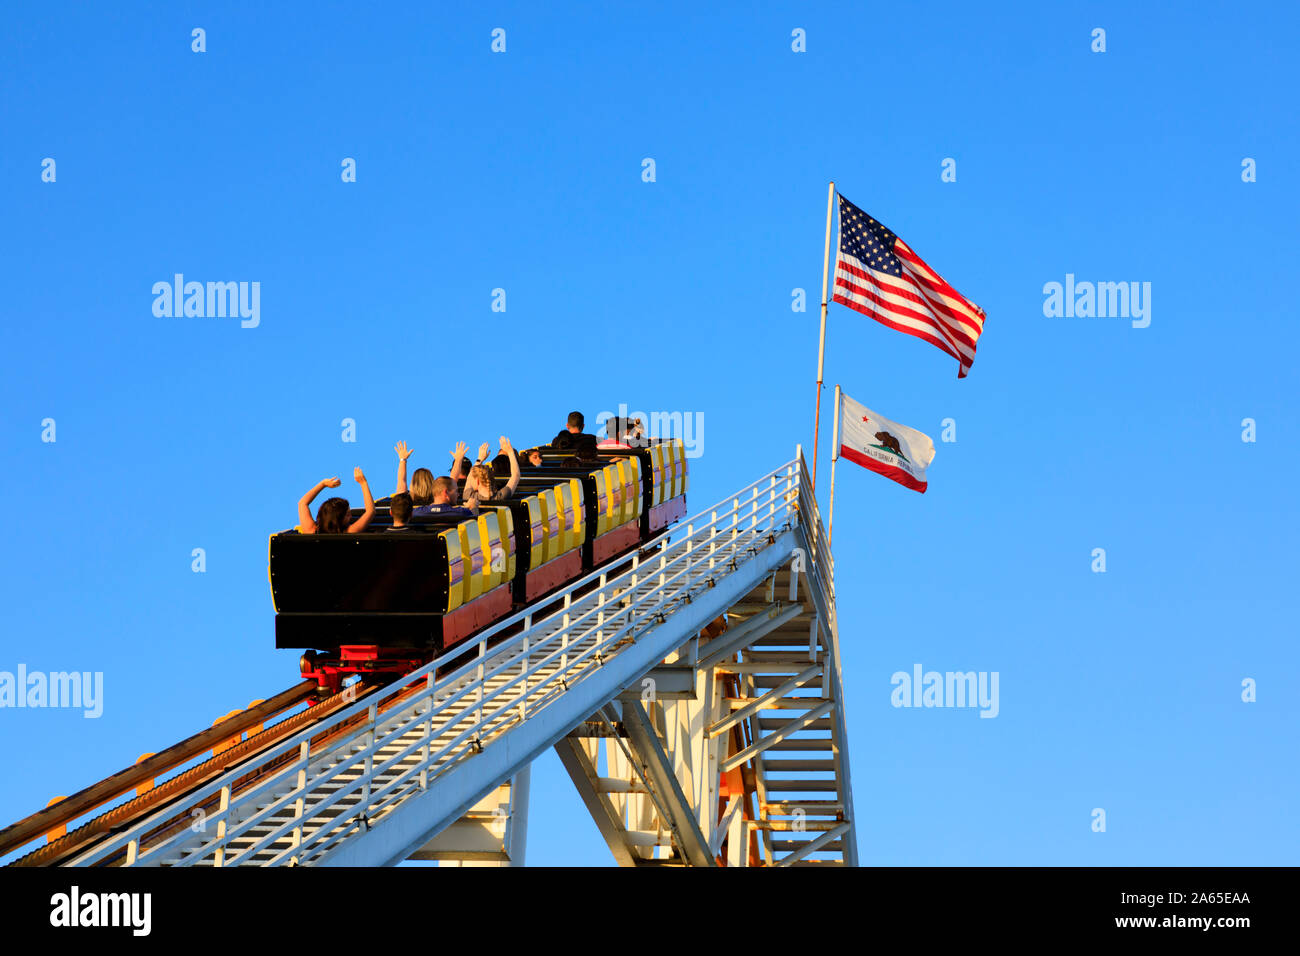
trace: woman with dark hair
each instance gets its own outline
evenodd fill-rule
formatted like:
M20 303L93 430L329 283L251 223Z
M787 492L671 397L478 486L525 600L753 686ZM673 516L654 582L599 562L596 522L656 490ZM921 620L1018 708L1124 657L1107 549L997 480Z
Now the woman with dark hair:
M349 525L349 503L346 498L336 497L328 499L319 507L315 520L311 515L310 505L324 488L337 488L342 483L338 477L322 480L303 496L298 503L299 531L304 534L327 533L359 533L367 527L376 509L368 483L361 469L357 466L354 470L354 479L362 488L365 508L364 513Z

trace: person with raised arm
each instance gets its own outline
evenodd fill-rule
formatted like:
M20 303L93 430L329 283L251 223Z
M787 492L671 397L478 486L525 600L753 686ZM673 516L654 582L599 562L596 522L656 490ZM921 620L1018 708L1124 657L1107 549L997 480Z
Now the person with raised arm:
M450 504L459 505L460 495L458 483L470 469L466 465L467 460L465 456L469 446L461 440L451 452L453 460L449 477L451 484L449 498ZM481 453L486 454L484 445Z
M472 467L484 464L490 447L489 443L483 443L479 446L477 460L471 463L465 453L469 447L463 442L458 442L452 453L453 457L453 463L450 475L453 481L458 481L465 477Z
M407 460L414 451L408 448L403 440L394 447L399 459L397 478L397 482L394 495L405 493L408 491L407 482Z
M324 488L338 488L341 482L338 476L320 481L301 498L298 504L299 531L304 534L329 533L359 533L367 527L374 514L375 505L368 483L360 467L355 467L354 480L362 487L365 509L361 516L349 524L349 502L346 498L334 497L326 500L319 508L315 519L311 516L310 505Z
M411 477L409 492L417 514L426 514L425 508L435 503L434 490L435 479L433 474L428 468L417 468ZM398 480L394 496L408 491L406 479L407 464L406 460L412 452L408 450L404 442L399 442L395 449L399 455ZM458 474L458 468L454 467L452 472L451 503L455 504L458 500L458 491L454 481ZM463 453L467 446L460 442L455 452Z
M419 468L412 474L409 491L414 507L426 506L433 501L432 491L435 476L426 468ZM414 450L408 448L402 440L395 448L399 458L397 485L393 496L408 493L407 478L407 460Z
M504 501L512 495L519 483L521 476L518 458L514 451L509 439L505 436L500 436L500 450L509 460L511 476L504 486L495 490L492 472L487 468L480 465L473 467L466 481L463 497L464 504L474 508L481 502ZM485 459L487 444L482 447L482 454Z

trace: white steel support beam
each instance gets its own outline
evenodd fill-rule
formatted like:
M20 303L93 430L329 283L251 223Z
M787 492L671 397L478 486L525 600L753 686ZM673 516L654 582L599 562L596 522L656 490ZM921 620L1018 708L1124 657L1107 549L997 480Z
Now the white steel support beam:
M505 850L510 866L521 867L526 865L527 834L531 785L531 764L526 764L511 780L509 817L506 823Z
M410 859L438 861L445 866L525 866L527 824L531 769L530 765L524 768L505 784L485 796L474 808L411 855Z
M676 664L657 666L641 677L632 685L624 689L624 694L634 694L638 695L651 690L653 698L661 700L667 699L678 700L694 699L696 695L695 678L696 668L690 665Z
M630 850L627 831L620 815L610 801L600 789L596 766L584 745L586 738L568 736L556 743L555 750L608 846L619 866L631 867L636 865L637 860Z
M743 801L741 795L737 794L732 797L725 810L710 844L711 851L715 856L720 852L722 841L726 837L732 821L741 809Z
M655 729L638 699L624 697L617 702L630 746L642 765L642 771L655 790L658 804L668 816L663 822L670 826L674 834L674 840L688 863L697 866L714 866L716 861L688 803Z

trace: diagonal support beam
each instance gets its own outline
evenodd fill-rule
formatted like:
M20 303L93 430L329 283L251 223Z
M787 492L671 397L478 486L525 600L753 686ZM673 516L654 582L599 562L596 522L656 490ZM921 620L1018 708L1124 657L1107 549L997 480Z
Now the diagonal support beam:
M766 707L771 703L782 698L788 693L815 677L820 676L823 669L821 663L810 667L753 701L710 726L707 731L709 737L714 738Z
M715 649L718 640L704 647L709 652L695 665L700 669L706 669L732 656L772 631L799 616L804 610L803 606L797 604L788 607L778 613L779 605L775 605L767 611L748 620L735 631L726 633L724 642Z
M749 746L721 762L719 766L719 772L725 772L744 763L767 748L806 727L830 712L836 701L827 701L818 707L797 718L790 721L769 735L757 740Z
M779 860L776 865L784 867L790 865L803 859L844 834L850 829L850 823L845 822L825 832L818 837L810 841L804 846Z
M731 799L721 819L715 829L715 833L710 848L715 856L720 852L722 842L727 836L733 819L741 808L742 804L742 795L736 794Z
M621 698L618 702L629 745L642 765L645 774L659 798L658 802L668 816L667 822L672 829L687 862L696 866L716 866L717 862L687 800L656 731L637 698Z
M598 775L580 740L573 737L565 737L556 743L555 750L592 817L599 831L609 846L619 866L632 867L637 866L637 859L631 852L622 818L610 801L598 788Z

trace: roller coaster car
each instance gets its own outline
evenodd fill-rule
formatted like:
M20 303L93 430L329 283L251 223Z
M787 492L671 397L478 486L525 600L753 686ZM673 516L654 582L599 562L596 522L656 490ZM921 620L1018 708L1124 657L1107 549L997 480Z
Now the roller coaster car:
M412 531L393 534L386 499L378 503L368 530L359 534L299 534L295 529L270 536L269 575L276 615L276 647L306 649L301 662L302 676L317 680L323 694L337 693L347 676L389 680L416 668L525 605L536 602L589 572L639 549L686 513L687 467L682 441L668 439L631 450L601 450L595 460L575 464L570 452L541 446L543 465L526 469L511 499L481 507L478 516L467 519L434 515L412 518Z

